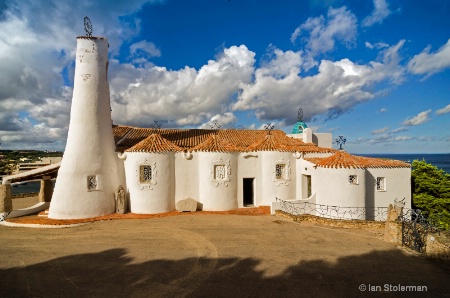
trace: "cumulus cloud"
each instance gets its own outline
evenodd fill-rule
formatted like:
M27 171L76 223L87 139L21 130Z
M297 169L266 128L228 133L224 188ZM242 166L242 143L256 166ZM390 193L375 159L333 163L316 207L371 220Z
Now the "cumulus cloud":
M145 3L152 2L147 0L111 1L101 0L97 1L81 0L72 5L64 1L56 1L10 0L2 8L0 23L0 139L3 148L12 148L18 144L27 144L27 148L39 148L52 142L61 145L61 139L65 140L69 116L71 91L64 79L63 72L69 77L72 72L76 46L76 36L84 35L83 19L87 10L93 24L93 34L97 36L108 36L111 54L117 54L123 40L139 32L139 19L128 21L120 17L134 12Z
M237 120L237 117L231 112L225 112L227 113L214 115L209 121L199 126L200 129L208 129L214 127L215 125L216 124L220 126L220 128L233 128Z
M448 113L450 113L450 104L444 107L445 108L440 109L435 112L437 116L438 115L442 115Z
M402 125L412 126L419 125L424 123L430 120L430 118L429 116L432 110L430 109L425 111L424 111L413 117L409 117L403 121Z
M306 22L295 29L291 36L291 42L295 43L298 38L304 34L308 35L304 39L307 48L313 56L321 53L325 53L334 49L336 41L341 42L348 46L352 46L355 42L357 30L357 20L354 14L344 6L336 9L332 8L328 9L327 17L322 16L308 18Z
M133 56L145 54L145 56L152 57L158 57L162 56L160 51L153 42L148 42L144 40L138 42L131 45L130 48L130 55Z
M163 119L172 120L177 126L201 125L217 114L226 112L230 104L230 100L237 94L242 84L250 83L254 72L255 54L242 45L224 49L223 53L215 60L211 60L198 70L188 67L178 70L168 70L164 67L152 67L148 69L141 68L128 64L120 64L116 61L111 61L111 76L110 80L113 115L113 119L121 123L136 125L147 125L150 119Z
M450 38L445 45L444 45L434 53L431 53L431 46L429 46L423 50L420 54L416 55L409 61L408 65L408 69L411 73L416 74L425 74L428 76L439 72L445 69L450 67Z
M372 99L376 96L371 87L375 84L385 81L396 83L401 82L404 72L399 65L400 58L397 52L403 44L402 40L398 44L385 50L382 60L378 62L374 61L364 65L357 64L346 58L338 61L322 60L319 65L317 74L308 76L299 76L302 60L298 58L302 54L292 55L284 55L282 51L278 50L271 63L267 63L256 70L253 81L249 83L242 83L239 95L233 106L233 110L256 110L256 114L260 120L265 121L277 119L284 119L288 125L295 123L297 114L291 111L299 106L305 111L304 120L309 121L315 115L324 114L332 117L340 114L359 103ZM284 70L281 77L277 59L293 59L294 63L286 63L290 66L289 71Z
M389 10L389 5L386 0L374 0L374 11L367 17L363 20L362 25L366 27L368 27L378 23L382 23L384 19L390 15L391 13L390 8Z

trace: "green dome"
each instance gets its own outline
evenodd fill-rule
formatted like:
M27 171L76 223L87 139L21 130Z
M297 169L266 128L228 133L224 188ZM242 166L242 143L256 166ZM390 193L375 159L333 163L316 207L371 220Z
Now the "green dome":
M303 130L307 128L307 124L304 122L300 121L298 122L294 125L294 126L292 130L292 134L299 134L303 133Z

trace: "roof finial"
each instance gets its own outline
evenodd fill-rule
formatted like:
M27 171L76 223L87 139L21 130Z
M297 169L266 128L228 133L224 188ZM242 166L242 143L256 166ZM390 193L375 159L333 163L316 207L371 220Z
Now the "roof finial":
M161 128L161 124L159 123L158 122L156 119L152 125L152 129L156 130Z
M303 122L303 118L302 120L303 116L303 111L301 107L298 111L298 122Z
M339 136L336 140L336 142L339 146L339 150L343 150L343 145L345 144L346 140L347 139L343 137L345 136Z
M272 130L274 129L274 125L273 124L269 122L270 123L268 123L264 126L265 130L267 130L269 135L270 135Z
M210 123L210 128L213 129L220 129L221 127L221 126L218 121L219 120L215 120Z
M93 27L92 29L92 24L90 20L86 15L84 18L84 28L86 32L86 36L91 37L92 37Z

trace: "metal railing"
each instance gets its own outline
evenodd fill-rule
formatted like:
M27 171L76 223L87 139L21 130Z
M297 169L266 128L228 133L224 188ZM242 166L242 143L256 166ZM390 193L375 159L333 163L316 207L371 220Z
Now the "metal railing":
M307 214L332 219L355 220L366 220L385 221L387 217L388 207L346 207L325 205L299 201L287 201L276 198L276 200L280 202L281 210L292 215L300 215Z

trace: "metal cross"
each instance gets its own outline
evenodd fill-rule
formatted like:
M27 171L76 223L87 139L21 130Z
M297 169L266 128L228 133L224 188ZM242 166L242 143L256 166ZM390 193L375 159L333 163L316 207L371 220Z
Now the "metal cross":
M153 129L157 129L161 128L161 124L157 122L159 121L155 120L153 125L152 126Z
M220 129L221 127L218 121L216 120L215 120L211 122L210 127L212 129Z
M269 135L270 135L272 130L274 129L274 125L272 123L268 123L264 126L265 130L267 130Z
M336 140L336 142L339 146L339 150L343 150L343 145L345 144L346 140L347 139L343 137L345 136L339 136Z
M92 29L92 24L90 20L86 15L84 18L84 28L86 32L86 36L91 37L92 37L93 27Z
M298 122L302 122L303 120L302 121L303 115L303 110L300 108L298 111Z

